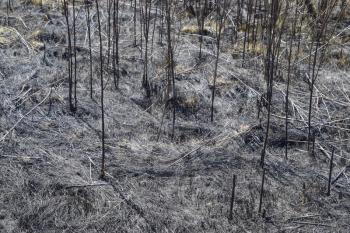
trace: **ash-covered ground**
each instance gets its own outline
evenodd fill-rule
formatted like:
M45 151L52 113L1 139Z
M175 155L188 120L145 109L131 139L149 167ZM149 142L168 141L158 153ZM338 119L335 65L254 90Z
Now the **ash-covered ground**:
M288 159L285 158L284 110L286 81L284 76L275 80L271 124L265 164L266 173L262 206L262 213L258 213L262 174L260 158L266 127L266 109L262 110L258 119L257 101L265 91L266 83L263 73L263 55L247 54L243 65L239 52L244 32L239 30L237 46L232 46L229 28L224 31L219 62L214 117L214 122L210 122L211 89L216 50L215 35L209 33L204 38L202 59L198 60L199 45L197 34L182 30L184 26L195 24L195 19L183 16L179 10L174 13L174 53L177 97L175 135L172 139L172 111L170 107L164 109L161 91L148 98L141 85L144 60L141 52L139 20L137 26L137 47L133 45L133 9L129 1L120 1L120 89L114 89L112 70L106 66L105 73L106 180L100 180L101 154L101 115L99 69L99 47L96 8L91 8L91 24L93 63L93 99L90 98L89 79L89 56L85 7L81 1L77 1L76 12L77 48L77 111L73 114L68 107L67 32L61 1L43 1L43 7L33 1L12 0L12 9L7 17L6 0L1 0L0 8L0 232L350 232L350 149L348 145L350 126L349 112L350 108L349 41L349 17L336 30L335 42L328 45L327 56L316 83L313 108L314 116L312 122L316 136L314 156L307 152L308 85L303 74L306 61L297 63L291 83ZM166 47L165 34L161 44L158 22L150 46L149 76L151 84L162 89L166 81ZM101 0L101 18L105 60L107 56L106 2ZM335 150L331 195L327 196L329 165L333 146ZM237 178L232 220L228 220L233 178L234 173ZM152 9L151 19L159 17L159 10Z

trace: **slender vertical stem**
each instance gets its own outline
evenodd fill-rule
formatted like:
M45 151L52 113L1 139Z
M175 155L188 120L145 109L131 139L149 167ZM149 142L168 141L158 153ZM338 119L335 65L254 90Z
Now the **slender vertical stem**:
M119 87L119 81L120 77L119 68L119 0L113 0L113 52L112 50L113 56L113 76L115 88L118 89Z
M237 29L236 38L235 38L237 42L238 36L238 31L241 26L242 26L241 19L241 1L243 0L238 0L237 5L237 16L236 21Z
M133 27L134 43L135 48L137 44L136 31L136 27L137 7L136 9L137 5L137 1L135 0L134 1L134 6L133 21Z
M247 37L248 21L247 19L246 27L244 31L244 36L243 47L242 62L242 67L244 66L245 60L246 49ZM243 5L243 0L242 1L242 7Z
M63 4L64 12L65 17L67 26L68 48L68 86L69 84L68 91L68 97L69 107L71 112L74 112L75 109L72 100L73 78L73 70L72 49L71 32L69 18L69 13L68 2L67 4L66 0L63 0Z
M7 26L9 26L9 13L11 6L11 0L8 0L6 4L6 9L7 19L6 17L7 22Z
M75 0L73 0L73 39L74 61L74 111L76 111L77 107L77 60L76 37L76 21L75 4Z
M295 12L295 16L293 24L292 34L290 38L289 50L288 59L288 64L286 92L285 111L285 116L286 114L285 121L285 159L288 159L288 128L289 104L289 89L290 85L291 67L291 63L293 47L293 42L295 37L297 20L298 20L298 8L296 5Z
M259 208L258 212L261 213L263 200L264 191L265 175L265 169L263 169L262 179L260 193Z
M214 103L216 87L217 71L219 58L220 52L220 33L221 35L220 31L217 40L217 47L216 58L214 70L214 75L212 91L211 106L211 122L215 121L214 120Z
M316 47L314 55L311 80L309 87L310 92L309 101L308 120L308 152L310 152L311 137L312 119L312 108L313 98L314 86L316 79L316 74L315 76L316 68L317 58L319 46L319 39L317 39Z
M141 0L140 0L139 5L140 3L139 11L140 23L139 21L140 25L140 49L141 47L140 52L140 56L142 60L143 54L143 28L144 30L143 25L143 13L144 15L143 10L143 8Z
M268 141L270 128L271 116L272 103L273 91L274 78L275 74L275 68L277 71L278 65L276 62L277 55L280 48L281 36L283 30L277 30L276 26L280 10L280 2L277 0L272 0L272 6L271 4L270 14L268 34L268 41L266 54L265 61L265 75L267 82L267 99L268 103L267 108L267 122L265 135L263 147L261 154L260 166L264 167L264 163ZM283 21L284 23L285 17Z
M89 48L89 59L90 77L90 97L92 100L93 96L93 78L92 61L92 54L91 29L91 24L90 9L90 5L89 1L86 1L85 4L86 9L87 13L86 17L87 21L88 38Z
M256 41L256 33L258 28L257 25L258 24L256 20L257 14L257 12L258 0L255 0L254 8L253 19L253 24L252 39L253 44L252 49L252 51L255 51Z
M330 162L329 174L328 183L327 196L330 196L331 186L332 173L333 169L333 161L335 148L333 146Z
M142 86L143 86L146 92L146 96L150 98L150 86L148 78L148 52L149 36L150 20L151 6L151 2L146 0L144 3L144 9L142 6L141 11L141 15L142 21L141 26L143 33L143 34L145 41L144 61L143 74Z
M174 67L174 60L172 43L171 34L171 8L169 2L170 0L166 0L165 3L166 3L165 8L166 6L166 15L167 31L167 35L168 53L169 65L168 69L169 79L171 79L172 83L172 103L173 107L172 126L172 139L174 139L175 133L175 128L176 100L175 76ZM170 82L170 80L167 81Z
M101 115L102 115L101 119L102 127L101 131L102 143L102 156L101 169L101 173L100 178L103 179L105 178L105 131L104 112L104 96L103 67L103 54L102 39L101 26L99 9L98 0L95 0L96 4L97 16L99 33L100 47L100 76L101 96L100 101L101 107Z
M161 3L160 9L161 7L161 24L159 28L159 42L161 46L163 43L163 36L164 20L164 13L163 15L164 9L164 5L162 0L161 2L160 5Z
M248 20L246 26L247 24L246 32L247 30L247 35L246 33L247 39L246 38L247 43L247 49L248 53L250 49L249 47L250 39L251 41L250 36L251 20L252 16L253 0L249 0L248 3L248 7L247 5L248 11Z
M119 19L119 0L116 0L116 36L115 40L116 52L115 57L116 55L116 63L117 71L116 69L117 75L117 88L119 88L120 73L120 69L119 54L119 38L120 34Z
M107 63L107 67L109 67L110 62L110 58L111 42L111 8L112 10L111 4L112 4L111 0L107 0Z
M158 5L156 5L155 17L153 21L152 37L151 44L151 54L153 53L154 39L156 25L158 17Z
M236 180L236 175L233 175L233 182L231 195L230 210L229 216L229 220L232 220L233 218L233 207L235 196Z
M273 5L271 7L270 17L269 21L268 40L267 50L265 60L265 75L267 83L267 98L268 104L267 109L268 113L267 118L267 124L264 141L263 147L261 155L260 165L264 168L264 163L269 133L270 122L271 102L272 97L273 73L274 64L273 57L273 53L274 29L274 10L273 8L275 1L272 1Z
M222 4L218 2L217 3L217 14L219 18L219 22L216 25L216 38L217 36L216 45L217 45L215 65L214 70L213 85L212 89L211 108L211 116L210 118L212 123L214 120L214 103L216 87L217 72L220 53L221 37L222 30L225 22L226 16L225 9L228 9L229 7L227 0L225 0Z

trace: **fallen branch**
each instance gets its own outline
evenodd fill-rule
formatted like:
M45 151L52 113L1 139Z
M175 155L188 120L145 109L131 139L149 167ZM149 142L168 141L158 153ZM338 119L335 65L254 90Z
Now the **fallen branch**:
M338 174L331 183L331 184L335 184L337 181L344 173L350 165L348 165L344 167Z
M327 156L328 159L331 159L331 157L329 153L324 149L320 143L317 143L317 145L322 153Z
M291 223L306 225L322 226L327 227L334 227L331 225L321 223L307 222L294 221Z
M92 184L80 184L68 186L64 187L67 189L74 188L89 187L103 186L112 185L108 183L94 183Z
M18 156L4 155L0 155L0 158L6 158L21 159L29 159L27 160L32 159L43 159L40 157L33 157L25 156L21 157L23 156Z

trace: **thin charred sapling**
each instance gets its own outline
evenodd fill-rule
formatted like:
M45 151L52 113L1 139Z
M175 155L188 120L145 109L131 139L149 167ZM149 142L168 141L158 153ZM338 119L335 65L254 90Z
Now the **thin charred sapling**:
M11 10L12 12L12 1L11 0L7 0L6 7L6 11L7 17L6 18L7 22L7 26L9 26L9 15Z
M76 112L77 104L77 50L76 46L77 42L76 29L76 12L75 1L77 0L73 0L73 36L73 41L74 61L74 107Z
M172 103L173 108L172 125L172 137L173 139L175 135L175 131L176 103L176 98L175 77L175 73L174 69L175 65L174 59L172 42L171 29L171 6L172 0L166 0L166 14L167 34L167 43L168 63L168 86L170 86L170 82L171 82L172 92L172 96L170 100Z
M152 34L151 45L151 54L153 53L154 41L155 32L158 16L158 10L159 4L156 4L155 7L156 7L155 16L153 22Z
M134 42L133 44L136 48L137 44L136 29L137 13L137 0L134 0L134 5L133 20L133 32Z
M90 97L92 100L93 96L93 78L92 59L92 50L91 31L91 18L90 13L91 1L89 0L85 0L86 17L87 25L88 38L89 50L89 69L90 83L89 81L90 87Z
M236 11L237 11L236 22L237 32L239 27L240 28L242 24L242 18L241 14L242 8L242 0L237 0L237 7ZM236 38L235 38L237 42L238 33L236 33Z
M203 58L202 57L202 52L203 38L204 28L205 14L207 6L207 0L196 0L196 5L195 3L196 10L196 14L197 22L199 37L199 47L200 45L199 52L199 59Z
M302 27L304 23L304 21L306 17L304 17L303 13L305 9L305 5L303 4L299 14L301 15L300 18L298 25L297 32L298 37L297 40L297 46L296 57L297 59L300 53L302 37ZM299 0L301 1L303 0Z
M250 12L249 7L250 9L249 4L252 0L249 0L247 7L248 9L247 13L249 14L247 14L246 25L244 29L243 27L244 31L243 45L242 62L242 67L244 66L245 62L246 51L247 37L248 37L247 33L249 25L248 26L249 19L250 15L249 17ZM244 0L242 0L242 7L244 3Z
M304 3L307 8L307 11L310 16L314 19L318 18L317 17L317 13L314 5L312 1L313 0L304 0Z
M149 0L144 0L143 5L143 7L141 11L142 20L143 34L145 42L144 57L144 61L143 74L142 85L146 92L146 96L150 98L150 86L148 78L148 53L149 35L150 23L151 5L151 1Z
M254 0L249 0L248 3L248 20L246 28L247 36L246 40L247 42L247 50L249 53L250 48L249 46L251 38L250 39L251 29L253 27L251 23L252 21L252 19Z
M12 0L7 0L7 10L9 11L13 11Z
M68 55L67 53L68 61L68 97L69 107L71 112L75 112L75 106L73 102L73 67L72 48L72 41L70 24L69 17L69 11L68 4L66 0L63 0L63 8L64 14L66 21L67 27L68 47Z
M261 28L260 35L260 39L262 42L267 34L268 25L267 24L267 19L269 14L267 1L265 0L261 0L265 3L263 4L261 4L261 9L260 24Z
M159 41L158 41L160 45L163 45L163 36L164 20L164 15L165 7L163 1L160 1L161 17L160 16L161 20L159 30Z
M256 42L257 42L256 38L257 28L258 30L257 23L258 25L257 18L257 12L258 0L255 0L254 6L253 10L254 8L253 15L253 19L252 36L252 50L255 51Z
M214 120L214 103L216 87L217 73L218 69L218 65L220 53L221 38L222 30L223 30L226 18L226 11L229 7L229 0L218 0L216 4L216 13L218 18L216 24L216 57L214 70L213 81L212 91L211 106L211 116L210 118L212 123Z
M330 196L331 188L331 181L332 177L333 165L334 154L335 148L333 147L330 161L329 174L328 181L327 196Z
M106 66L109 67L110 62L111 40L111 16L112 4L112 0L107 0L107 32L107 62Z
M119 24L119 0L113 0L113 75L115 88L118 89L119 87L120 72L119 71L119 31L120 33Z
M295 37L296 31L296 26L298 19L299 15L298 14L298 0L295 7L294 21L293 19L292 31L289 40L289 44L288 61L287 76L286 91L285 110L285 159L289 158L288 157L288 127L289 105L289 101L290 81L291 75L292 61L293 45Z
M308 126L308 151L310 154L310 148L312 140L312 108L314 92L314 88L316 80L317 80L318 74L323 62L325 49L321 50L321 46L325 41L325 35L331 14L334 8L338 1L339 0L323 0L320 8L319 13L316 18L314 27L312 45L310 49L309 74L308 73L309 81L309 93Z
M233 218L233 208L235 196L236 180L236 175L233 175L233 181L231 195L230 209L229 216L229 220L232 220Z
M263 170L262 179L260 191L259 207L258 212L261 213L263 201L264 190L265 176L265 170L266 172L265 167Z
M143 13L144 9L142 3L142 1L140 0L139 5L140 3L139 13L140 23L139 21L140 25L139 29L140 31L140 57L142 60L143 56L143 40L144 36L143 31L144 27L143 29ZM146 1L148 0L143 0Z
M267 97L267 122L264 140L263 148L261 153L261 157L260 164L263 168L264 164L265 156L268 142L270 125L271 116L271 112L273 92L273 85L275 73L275 69L277 69L277 64L275 64L276 57L278 52L281 38L282 28L279 31L277 27L277 23L280 13L280 7L281 9L280 1L276 0L272 0L270 8L269 22L268 37L267 47L266 51L265 60L265 71L264 73L266 81Z
M104 90L103 69L103 51L102 38L101 25L98 0L95 0L97 13L97 19L99 34L100 64L100 86L101 94L100 100L101 108L101 130L102 148L102 152L101 171L100 178L103 179L105 178L105 132L104 111Z
M276 27L277 35L277 46L275 46L276 50L275 55L275 60L274 64L275 66L274 72L276 73L273 75L281 77L283 76L283 73L280 71L279 66L280 51L281 51L280 47L282 39L283 32L285 31L285 26L286 18L288 17L289 9L289 4L288 0L285 4L284 11L281 16L278 17L278 22L281 22L281 24L277 23ZM278 7L281 8L281 7L282 6Z
M258 40L258 32L259 30L257 29L260 29L260 38L261 36L262 35L264 30L263 29L264 25L263 24L263 19L262 0L259 0L258 12L256 16L257 18L258 16L257 24L257 28L255 34L254 49Z

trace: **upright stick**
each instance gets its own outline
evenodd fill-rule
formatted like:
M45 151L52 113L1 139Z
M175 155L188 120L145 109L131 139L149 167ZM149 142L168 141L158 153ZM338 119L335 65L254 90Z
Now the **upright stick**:
M95 0L96 4L97 16L99 33L100 47L100 72L101 92L101 111L102 119L101 117L102 123L101 135L102 141L102 156L101 169L101 173L100 178L103 179L105 178L105 136L104 113L104 96L103 67L103 54L102 39L101 26L99 10L98 0Z
M333 146L332 153L330 163L329 176L328 183L328 187L327 196L330 196L331 184L332 175L333 165L333 161L335 148Z
M265 169L263 169L262 180L260 194L259 208L258 212L261 213L262 206L263 196L264 190L265 174Z
M230 207L229 220L232 220L233 218L233 207L235 195L236 181L236 175L233 175L233 184L232 189L231 200Z

